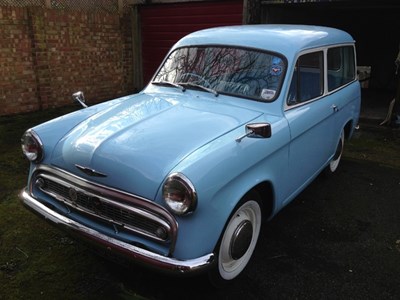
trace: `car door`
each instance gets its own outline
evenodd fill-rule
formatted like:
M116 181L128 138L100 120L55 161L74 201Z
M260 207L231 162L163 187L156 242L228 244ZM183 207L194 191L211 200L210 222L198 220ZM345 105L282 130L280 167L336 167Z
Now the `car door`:
M328 97L332 98L331 100L337 113L335 114L336 124L334 130L334 135L338 139L345 123L350 119L353 119L354 111L359 111L360 91L359 83L356 77L356 58L354 45L340 45L327 49L327 89Z
M291 83L289 90L285 113L290 129L291 137L289 153L289 165L290 175L287 179L289 188L286 199L290 200L308 183L318 174L325 165L332 154L332 149L334 149L334 124L335 106L331 97L324 97L325 67L324 50L313 51L301 55L297 60Z

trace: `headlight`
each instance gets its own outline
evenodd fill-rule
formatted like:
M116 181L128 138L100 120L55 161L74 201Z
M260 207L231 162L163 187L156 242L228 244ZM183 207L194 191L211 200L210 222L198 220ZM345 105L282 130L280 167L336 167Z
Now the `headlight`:
M194 211L197 205L197 194L193 185L183 174L178 173L174 173L169 176L165 183L163 187L163 196L164 200L168 206L175 214L180 215L185 215L190 213Z
M43 157L43 146L41 141L37 135L34 131L29 129L23 135L21 139L21 144L22 150L24 154L28 159L29 160L33 162L39 162Z

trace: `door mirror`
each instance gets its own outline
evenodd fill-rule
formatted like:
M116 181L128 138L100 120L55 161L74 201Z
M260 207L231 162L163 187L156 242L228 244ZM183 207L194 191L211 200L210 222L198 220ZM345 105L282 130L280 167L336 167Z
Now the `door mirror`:
M251 124L247 124L246 127L246 132L247 136L255 138L267 138L271 137L271 125L268 123L255 123Z
M240 143L242 139L246 137L255 138L270 138L272 134L271 127L272 126L268 123L252 123L246 125L246 133L242 136L236 139L236 142Z

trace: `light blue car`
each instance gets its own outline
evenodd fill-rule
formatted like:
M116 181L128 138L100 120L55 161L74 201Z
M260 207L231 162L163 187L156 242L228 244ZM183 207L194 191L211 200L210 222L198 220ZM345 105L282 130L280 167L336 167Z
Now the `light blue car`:
M350 35L340 30L324 27L289 25L243 25L202 30L188 35L175 44L147 87L140 93L87 107L81 93L73 95L85 108L29 129L22 137L22 150L31 163L27 187L19 194L25 205L46 219L93 245L106 256L119 256L168 273L187 274L208 271L214 284L234 279L243 271L255 249L263 219L270 219L292 200L321 172L333 173L338 167L346 137L350 139L358 122L360 106L360 86L357 77L355 43Z

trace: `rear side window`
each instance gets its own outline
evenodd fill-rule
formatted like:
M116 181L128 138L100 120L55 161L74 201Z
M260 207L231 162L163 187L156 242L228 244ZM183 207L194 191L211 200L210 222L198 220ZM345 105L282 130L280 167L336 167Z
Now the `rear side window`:
M344 46L342 47L337 47L328 49L327 57L328 63L328 91L334 90L354 80L356 75L355 68L355 63L354 48L351 46Z
M323 77L324 72L323 65L323 54L322 50L317 52L309 53L300 56L296 63L295 69L289 91L288 105L293 105L307 101L322 95L324 90L323 83L324 82Z

